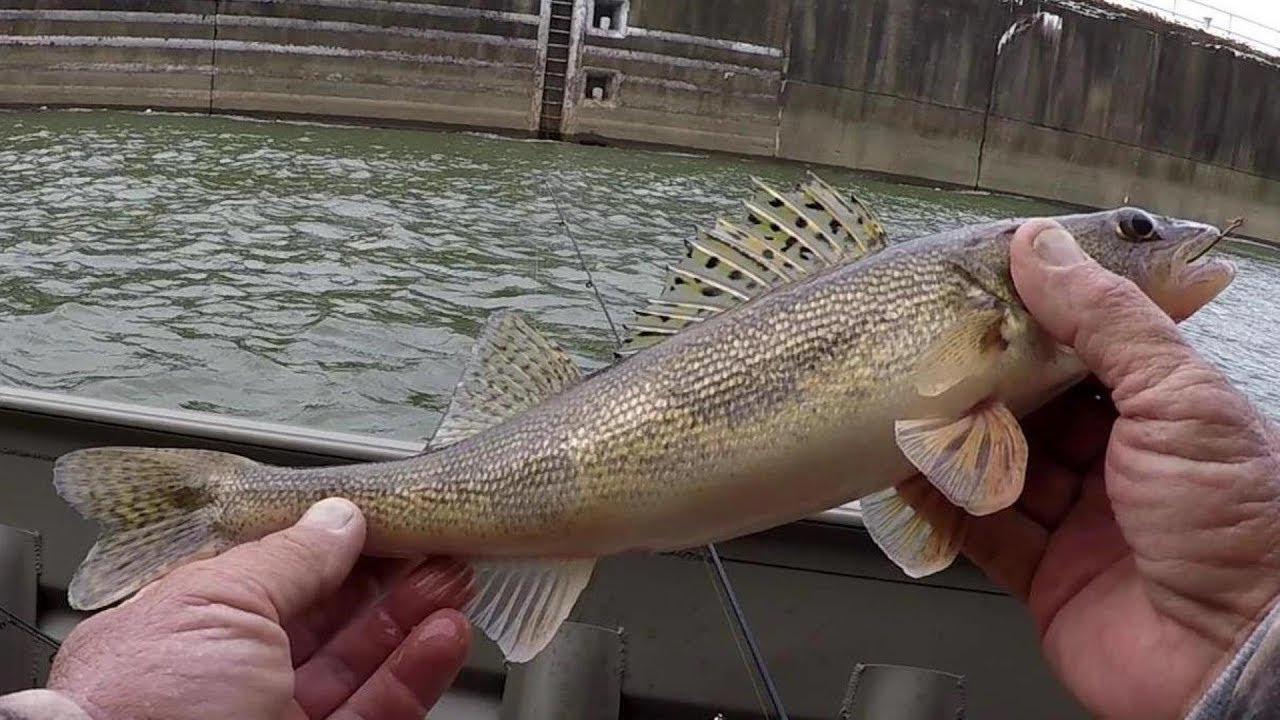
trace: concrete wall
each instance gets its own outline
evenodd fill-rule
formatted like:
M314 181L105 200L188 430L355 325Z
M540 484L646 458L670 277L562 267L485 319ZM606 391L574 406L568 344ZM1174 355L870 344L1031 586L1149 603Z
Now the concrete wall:
M161 4L139 0L0 0L0 104L150 107L211 112L256 112L314 115L521 130L536 128L541 69L539 36L544 24L539 0L485 0L424 3L383 0L298 0L290 3L259 0L175 0Z
M605 102L590 101L581 90L569 94L564 132L619 140L656 142L857 168L1100 207L1132 202L1169 214L1221 223L1236 215L1247 217L1246 235L1280 240L1280 142L1273 140L1280 110L1280 67L1217 45L1215 38L1144 16L1105 12L1068 0L1038 4L1062 20L1061 32L1052 38L1032 27L1000 43L1008 28L1038 7L987 0L770 0L751 3L715 0L697 3L697 12L673 7L671 0L631 0L626 38L588 30L580 51L583 67L616 70L616 93Z
M1236 215L1247 217L1249 235L1280 240L1280 148L1274 131L1280 118L1280 67L1210 44L1196 33L1171 33L1149 23L1134 23L1060 10L1065 23L1057 44L1040 42L1033 33L1013 39L998 57L991 114L978 184L984 188L1015 191L1087 205L1107 206L1129 201L1175 214L1217 222Z
M1132 201L1162 212L1216 222L1242 214L1248 235L1280 240L1280 141L1280 66L1221 46L1210 36L1143 16L1101 11L1072 0L1028 4L977 0L628 0L603 30L597 19L622 0L174 0L162 6L142 0L0 0L0 104L128 106L204 111L320 115L536 132L545 81L566 91L548 134L719 150L863 169L1100 207ZM553 7L574 17L566 62L546 54ZM1061 32L1052 38L1031 28L1000 41L1012 24L1041 8L1061 18Z

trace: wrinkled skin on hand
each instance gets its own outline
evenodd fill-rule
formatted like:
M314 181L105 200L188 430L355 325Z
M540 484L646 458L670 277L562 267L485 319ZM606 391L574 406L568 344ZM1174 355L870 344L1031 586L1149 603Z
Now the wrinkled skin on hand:
M1049 405L1024 422L1031 450L1026 490L1014 508L972 520L963 553L1026 604L1040 631L1044 654L1066 687L1097 717L1151 720L1185 717L1280 595L1280 445L1275 428L1221 374L1195 353L1168 318L1133 285L1076 253L1069 235L1038 219L1019 228L1011 249L1013 279L1030 312L1058 341L1073 348L1096 377ZM904 495L927 515L944 500L919 477L903 488Z
M48 686L73 699L96 720L112 718L234 718L241 720L324 718L385 718L389 720L420 720L454 679L470 645L467 621L452 608L464 601L470 571L454 562L433 559L412 570L401 562L358 560L365 536L365 521L353 504L333 498L317 504L296 526L206 560L186 565L140 591L133 599L84 621L70 634L55 659Z

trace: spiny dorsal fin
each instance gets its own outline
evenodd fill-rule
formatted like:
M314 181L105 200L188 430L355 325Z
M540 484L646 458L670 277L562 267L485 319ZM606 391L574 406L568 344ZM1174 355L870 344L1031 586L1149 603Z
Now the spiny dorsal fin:
M508 310L495 313L486 321L452 397L450 404L428 447L433 450L444 447L497 424L562 391L580 379L580 371L566 354L529 325L517 312Z
M638 311L629 336L616 355L626 357L690 326L743 303L774 288L797 281L831 267L856 260L886 247L887 235L872 211L854 196L844 197L815 175L811 179L792 192L782 193L753 177L759 191L745 203L745 218L738 221L719 218L714 227L696 230L694 239L687 241L685 257L667 271L663 291L643 309Z

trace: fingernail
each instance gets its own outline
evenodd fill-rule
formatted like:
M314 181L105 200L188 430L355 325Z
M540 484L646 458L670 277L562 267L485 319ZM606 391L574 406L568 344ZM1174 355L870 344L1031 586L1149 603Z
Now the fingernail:
M1048 228L1037 235L1033 242L1033 249L1043 264L1056 267L1063 267L1077 264L1085 260L1085 255L1071 234L1060 228Z
M457 639L461 637L462 631L457 620L447 615L443 617L436 617L429 619L423 627L420 637L425 640L446 639Z
M354 516L354 506L348 501L338 498L327 498L313 505L300 520L300 525L321 529L332 530L337 530L346 526Z

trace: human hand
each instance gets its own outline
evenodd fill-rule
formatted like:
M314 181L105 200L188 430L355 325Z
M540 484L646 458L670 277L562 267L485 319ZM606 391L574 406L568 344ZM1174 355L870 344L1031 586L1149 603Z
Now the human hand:
M295 526L211 558L183 566L137 593L132 600L85 620L70 634L55 658L48 687L70 697L95 720L114 718L234 718L240 719L367 718L419 720L453 681L467 653L471 635L465 618L452 608L464 601L470 579L465 566L446 560L431 560L410 571L402 561L359 559L367 529L361 512L347 500L329 499L316 504Z
M1011 243L1011 271L1020 296L1037 321L1060 342L1072 348L1101 383L1077 387L1024 422L1031 452L1024 494L1013 508L971 520L963 552L995 581L1026 602L1037 625L1047 661L1084 706L1101 718L1184 718L1280 595L1280 441L1275 430L1227 380L1186 343L1171 320L1131 283L1112 274L1081 254L1073 239L1054 222L1037 220L1022 225ZM901 488L904 496L928 518L942 498L920 478Z

